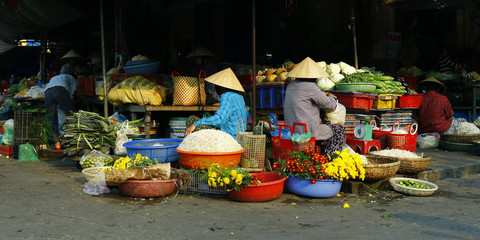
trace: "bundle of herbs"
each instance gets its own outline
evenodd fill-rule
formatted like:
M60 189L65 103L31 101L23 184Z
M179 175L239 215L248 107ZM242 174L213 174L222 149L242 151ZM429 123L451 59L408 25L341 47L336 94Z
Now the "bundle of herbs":
M96 113L84 111L80 110L72 115L67 117L63 125L65 132L60 139L60 143L64 149L65 154L69 156L75 155L85 148L92 149L98 149L103 146L114 147L115 143L116 135L113 127L106 118L103 117Z

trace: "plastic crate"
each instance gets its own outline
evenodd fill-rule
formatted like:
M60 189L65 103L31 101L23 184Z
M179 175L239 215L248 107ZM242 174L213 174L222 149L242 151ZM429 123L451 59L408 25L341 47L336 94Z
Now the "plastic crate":
M399 97L396 102L396 107L399 108L418 108L420 107L423 95L424 94L412 94L408 95L404 95Z
M201 179L201 177L199 173L187 172L190 176L191 180L185 184L185 189L188 191L202 193L213 194L222 195L226 195L228 194L226 186L219 186L215 188L208 185L208 180L205 180Z
M286 84L278 84L276 85L266 85L258 86L256 90L257 99L259 99L259 101L257 101L257 108L283 108L283 105L285 97Z
M77 90L81 95L88 96L96 96L96 82L94 77L78 77L77 86Z
M113 87L120 82L130 77L139 76L141 76L157 84L164 86L165 84L165 74L111 74L110 77L110 81L111 87Z
M13 154L13 146L9 145L0 144L0 154L4 155L5 156L12 156Z
M398 96L392 95L384 95L382 96L378 96L374 99L372 107L374 109L393 109L395 108L395 104L397 97Z
M373 103L373 101L375 97L375 95L357 93L353 92L332 92L333 94L337 96L339 102L345 106L346 108L357 109L372 109Z

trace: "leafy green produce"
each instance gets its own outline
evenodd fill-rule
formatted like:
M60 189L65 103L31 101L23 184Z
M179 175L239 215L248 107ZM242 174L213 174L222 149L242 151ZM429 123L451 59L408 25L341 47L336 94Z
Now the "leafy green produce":
M103 146L115 147L116 134L113 126L109 123L107 119L99 115L100 114L84 111L79 111L70 116L68 116L63 124L63 127L66 133L59 139L65 153L69 156L75 155L81 150L85 148L94 149L98 149Z

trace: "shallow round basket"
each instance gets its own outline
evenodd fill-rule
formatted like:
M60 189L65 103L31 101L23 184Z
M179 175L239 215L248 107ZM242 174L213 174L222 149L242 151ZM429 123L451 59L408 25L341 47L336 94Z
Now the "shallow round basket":
M157 181L149 180L128 180L125 182L118 185L119 189L124 195L132 197L148 198L159 197L163 197L169 195L174 192L177 188L177 183L178 179L171 179L167 180L155 180Z
M397 178L391 178L389 181L394 189L396 191L404 194L416 196L429 196L433 194L437 189L438 191L438 186L430 182L422 180L411 178L395 177ZM420 189L408 187L398 184L396 183L403 180L411 180L420 184L424 184L424 185L429 187L432 189Z
M415 174L421 172L422 172L428 169L431 158L432 157L425 156L424 154L423 158L399 158L400 160L400 166L398 171L399 173L408 174Z
M152 139L138 140L127 142L123 144L127 151L127 155L134 158L137 154L141 154L143 156L148 156L148 158L152 160L156 160L160 163L166 163L178 161L179 157L178 153L175 150L184 139L180 139L164 138L162 139Z
M87 182L97 183L101 183L105 182L106 185L110 187L116 186L119 184L110 183L105 181L105 177L102 171L102 169L107 168L109 167L92 167L90 168L86 168L82 170L82 174L83 174Z
M476 141L480 140L480 134L466 135L445 134L442 134L440 139L443 141L447 142L460 143L472 143L475 141Z
M375 90L377 85L372 83L338 83L335 85L337 90L344 91L353 91L358 92L373 93Z
M366 155L367 158L370 164L363 164L365 171L365 181L374 181L383 179L388 178L396 174L399 169L401 161L398 158L382 156Z
M178 149L174 149L179 153L179 162L182 167L186 169L207 169L211 164L215 163L220 166L227 167L233 167L237 166L240 162L241 156L244 151L243 149L239 151L231 152L216 153L202 152L193 152L183 151Z
M440 140L440 142L439 146L443 149L450 151L454 151L471 152L476 152L476 149L472 143L466 143L450 142L442 140Z

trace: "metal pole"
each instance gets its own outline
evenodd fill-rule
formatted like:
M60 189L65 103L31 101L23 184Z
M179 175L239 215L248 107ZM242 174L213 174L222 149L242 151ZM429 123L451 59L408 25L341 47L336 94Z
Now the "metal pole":
M255 0L252 0L252 105L253 111L252 122L254 126L256 122L256 22L255 24L256 19L255 14L256 16L255 4Z
M41 34L41 45L40 64L40 80L46 83L46 66L47 48L47 32L45 29Z
M356 69L358 69L358 58L357 51L356 36L355 23L354 6L354 2L355 1L351 0L351 23L353 38L354 57L354 64Z
M104 85L103 89L104 97L104 117L108 119L108 109L107 90L107 85L106 68L105 53L104 34L103 12L103 0L99 0L100 8L100 14L101 34L101 38L102 58L102 63L103 81Z

